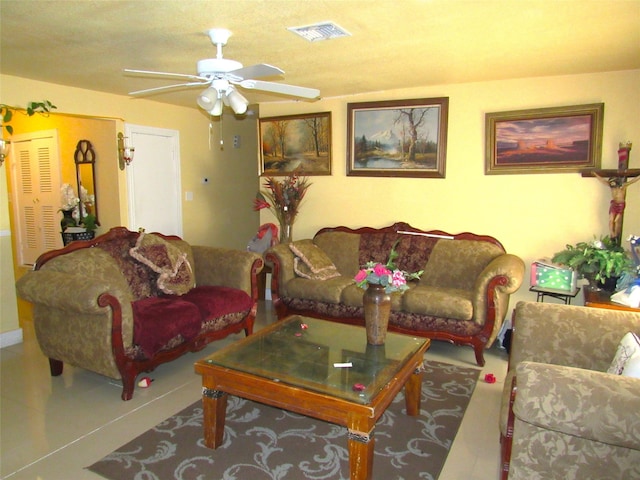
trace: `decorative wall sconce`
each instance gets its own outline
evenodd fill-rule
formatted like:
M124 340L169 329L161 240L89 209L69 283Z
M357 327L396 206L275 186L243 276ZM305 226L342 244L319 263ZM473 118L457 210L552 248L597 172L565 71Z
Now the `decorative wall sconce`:
M4 162L5 158L8 156L10 148L10 142L6 140L2 139L0 139L0 165L1 167Z
M135 148L130 145L128 141L129 139L120 132L117 134L118 142L118 152L119 166L120 170L124 170L125 166L129 165L132 161L134 156Z

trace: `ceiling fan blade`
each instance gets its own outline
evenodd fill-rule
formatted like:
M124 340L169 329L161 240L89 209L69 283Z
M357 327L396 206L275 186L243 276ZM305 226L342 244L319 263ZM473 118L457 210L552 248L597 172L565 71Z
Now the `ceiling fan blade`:
M228 72L228 74L239 78L237 81L245 79L250 79L260 77L279 76L284 74L284 71L277 67L266 64L258 64L241 68Z
M180 78L188 80L198 81L202 81L203 83L207 83L210 81L205 77L195 75L175 73L166 72L162 72L142 70L128 69L122 69L127 74L137 75L144 76L155 76L176 78Z
M163 86L129 92L129 95L134 96L142 95L150 93L173 89L178 88L186 88L196 86L201 86L210 83L209 81L205 82L193 82Z
M265 91L298 97L312 99L319 98L321 92L317 89L279 83L249 79L239 82L240 86L247 89L252 89Z

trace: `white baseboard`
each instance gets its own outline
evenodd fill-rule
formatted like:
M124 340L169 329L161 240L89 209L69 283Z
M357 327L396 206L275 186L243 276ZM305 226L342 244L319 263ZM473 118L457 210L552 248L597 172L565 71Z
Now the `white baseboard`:
M2 348L21 343L23 342L23 332L21 328L6 332L0 334L0 348Z

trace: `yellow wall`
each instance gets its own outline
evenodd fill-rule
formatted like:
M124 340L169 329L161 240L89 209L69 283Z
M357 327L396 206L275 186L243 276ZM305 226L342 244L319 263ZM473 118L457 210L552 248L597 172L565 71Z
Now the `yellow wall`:
M263 117L311 112L332 111L333 175L314 177L294 229L294 239L306 238L327 225L383 226L401 219L423 229L440 229L454 233L464 231L493 235L503 243L508 251L521 256L527 265L536 258L552 254L564 245L607 233L609 191L594 179L583 178L578 174L484 175L484 114L490 112L605 102L602 168L615 168L618 141L631 140L637 144L631 155L630 168L640 168L640 70L608 73L433 86L324 100L315 103L287 102L260 105L260 113ZM224 120L224 149L220 151L218 122L212 130L212 147L209 151L209 119L195 108L187 108L1 75L0 102L23 107L28 101L47 99L58 105L58 112L119 118L129 123L180 130L183 191L194 191L194 202L183 201L184 237L192 243L243 248L256 229L258 222L275 221L267 211L259 216L251 210L251 202L258 184L255 116L239 122L227 114ZM347 102L428 97L450 97L446 179L401 179L345 176ZM640 183L629 187L625 217L624 235L640 233ZM0 333L17 328L17 320L5 318L4 306L0 320ZM533 299L526 281L514 299ZM119 172L118 178L122 210L126 202L126 192L121 192L125 173ZM3 226L7 202L3 189L0 204ZM241 149L233 150L232 137L241 134ZM205 175L212 180L207 186L200 182ZM2 260L8 242L2 241Z
M6 181L5 168L3 165L0 169L0 332L5 332L14 331L13 338L11 343L15 343L22 338L21 332L17 331L18 327L18 316L14 285L13 264L11 245L9 217L9 208ZM7 319L7 326L5 329L4 319Z
M231 115L225 115L222 129L224 145L221 150L219 120L213 122L210 150L209 145L209 118L196 107L190 108L173 106L152 101L57 85L0 74L0 103L23 108L30 101L40 101L47 99L57 106L56 112L77 116L81 115L115 119L116 130L113 121L93 120L104 127L97 133L90 134L82 129L82 136L101 138L106 133L112 135L112 146L100 147L98 162L113 162L97 165L97 177L101 226L100 233L118 224L127 224L126 173L117 169L117 161L113 155L116 143L116 131L123 131L123 123L178 130L180 137L181 174L182 192L193 192L193 201L183 201L183 237L192 244L221 246L244 249L258 227L259 215L252 210L252 200L258 187L257 169L256 116L248 116L243 121ZM2 293L14 285L10 268L5 268L6 259L11 259L11 245L8 237L3 235L0 239L0 257L2 261ZM19 329L19 322L13 310L7 314L11 302L5 302L3 295L0 313L0 334ZM1 231L9 231L7 180L3 167L0 194ZM55 115L48 119L35 116L28 119L38 125L47 124L46 128L63 128L62 136L68 136L72 116L63 121ZM241 148L233 149L233 135L241 135ZM210 178L207 185L202 184L202 177ZM23 133L14 125L15 134Z
M313 184L309 189L294 228L294 239L311 237L320 227L337 225L381 227L402 220L422 229L439 229L454 233L466 231L494 236L503 243L507 251L520 256L527 265L539 257L552 255L566 244L607 234L610 191L594 178L583 178L578 173L509 175L484 175L485 120L485 113L525 109L605 102L602 168L617 168L617 142L631 139L636 145L630 156L630 168L640 168L640 70L597 74L536 78L466 84L443 85L324 100L312 104L300 103L261 104L261 117L313 112L332 111L333 175L328 177L312 177ZM442 97L449 97L448 140L445 179L346 177L347 103L382 100ZM629 186L623 236L640 233L640 183ZM514 299L535 300L534 294L528 292L529 282L527 278ZM262 211L262 221L272 221L271 213Z

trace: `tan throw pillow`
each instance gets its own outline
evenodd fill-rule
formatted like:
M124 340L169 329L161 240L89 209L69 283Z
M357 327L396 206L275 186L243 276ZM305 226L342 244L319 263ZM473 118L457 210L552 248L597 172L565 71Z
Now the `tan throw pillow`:
M132 257L150 268L158 274L157 286L163 292L168 294L183 295L192 289L196 283L191 266L187 258L187 254L158 235L143 233L139 235L135 246L128 251Z
M336 277L340 275L330 258L317 246L310 240L301 240L289 244L289 247L296 257L294 260L294 270L296 274L304 278L316 280L325 280Z

